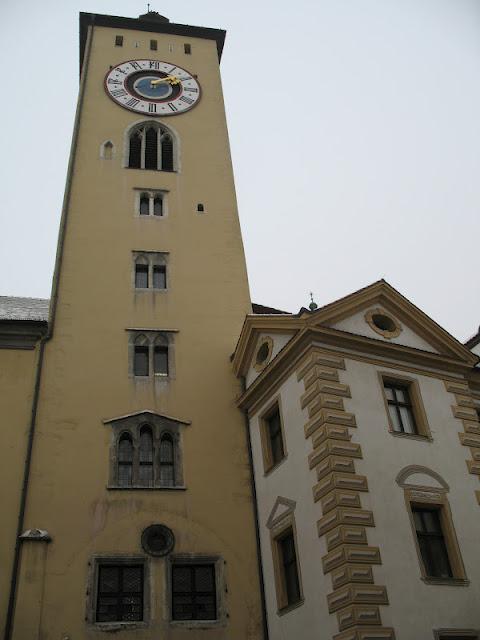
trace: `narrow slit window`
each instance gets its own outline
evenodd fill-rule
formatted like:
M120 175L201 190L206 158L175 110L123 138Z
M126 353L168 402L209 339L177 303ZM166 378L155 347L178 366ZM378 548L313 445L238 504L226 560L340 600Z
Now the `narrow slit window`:
M129 153L129 161L128 166L131 168L141 168L142 148L142 131L134 131L130 138Z
M290 606L300 601L301 597L300 586L294 537L292 529L287 534L281 537L278 541L281 561L282 575L286 597L286 606Z
M173 171L173 142L171 136L165 133L161 138L161 169L165 171Z
M145 137L145 169L150 169L157 170L158 168L157 130L152 127L147 129Z
M149 376L149 350L148 346L135 346L134 353L134 376Z
M151 427L146 426L141 429L140 436L139 463L139 485L147 487L153 487L153 441Z
M154 39L150 40L150 50L152 50L156 51L157 49L157 40L152 40Z
M123 45L123 36L119 35L116 35L115 38L115 46L122 47Z
M271 456L272 467L279 462L285 457L281 424L281 419L278 405L275 409L266 419L267 432Z
M144 264L137 264L135 267L135 288L148 288L149 284L148 279L148 265Z
M144 194L142 194L140 198L140 204L139 211L140 215L144 215L148 216L149 214L149 196Z
M157 375L168 376L168 347L164 346L154 346L154 373Z
M133 447L132 440L129 434L125 434L121 436L118 447L118 470L117 474L118 478L118 485L122 487L128 487L132 485L133 473Z
M166 265L154 265L153 270L153 289L166 289Z
M184 53L188 55L192 54L191 53L191 44L187 43L185 43L184 46Z
M155 216L163 216L163 200L162 196L159 195L154 198L153 205L153 212Z
M204 204L200 203L198 203L197 206L197 212L199 213L203 213L205 211Z
M174 447L172 438L170 434L166 434L162 436L160 444L160 482L161 486L169 487L175 485L174 465Z

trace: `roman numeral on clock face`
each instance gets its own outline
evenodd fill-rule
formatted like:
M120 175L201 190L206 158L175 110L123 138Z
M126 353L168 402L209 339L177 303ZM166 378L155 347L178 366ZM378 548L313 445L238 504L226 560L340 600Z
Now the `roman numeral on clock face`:
M111 91L111 95L115 97L121 97L127 95L127 92L123 89L118 89L120 90Z
M149 61L149 67L150 69L154 68L155 69L159 69L160 67L160 62L156 61Z
M184 102L190 105L194 103L194 100L190 98L185 96L181 96L179 99L179 100Z
M108 81L108 84L119 85L123 83L121 82L123 81L110 78Z
M148 108L149 112L152 113L156 113L157 111L157 105L154 103L149 103Z
M134 69L139 70L141 69L141 67L137 62L133 61L131 62L130 63L130 64Z
M178 111L178 109L173 103L169 102L168 104L169 108L173 111Z
M140 102L138 99L132 98L125 103L127 107L128 106L133 107Z
M188 87L184 87L184 91L186 91L194 93L198 93L198 88L192 87L193 88Z

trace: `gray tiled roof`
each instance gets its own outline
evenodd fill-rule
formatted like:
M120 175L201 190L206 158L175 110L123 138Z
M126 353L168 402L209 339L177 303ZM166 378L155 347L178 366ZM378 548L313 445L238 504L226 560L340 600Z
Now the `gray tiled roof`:
M17 320L40 321L48 321L49 299L27 298L20 297L0 296L0 320Z

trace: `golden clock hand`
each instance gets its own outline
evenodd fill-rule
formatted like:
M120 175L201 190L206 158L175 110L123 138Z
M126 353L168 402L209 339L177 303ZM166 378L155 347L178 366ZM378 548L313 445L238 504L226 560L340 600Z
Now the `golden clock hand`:
M164 78L160 78L151 81L151 87L153 87L161 83L166 82L172 85L175 85L180 83L180 81L177 77L173 76L169 75L171 76L167 76Z

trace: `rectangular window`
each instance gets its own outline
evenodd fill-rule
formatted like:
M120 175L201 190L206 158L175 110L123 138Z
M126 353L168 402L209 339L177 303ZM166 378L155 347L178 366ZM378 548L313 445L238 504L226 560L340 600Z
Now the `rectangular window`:
M452 571L440 519L440 509L413 506L412 510L418 542L427 577L445 578L449 578L453 577Z
M134 351L134 376L149 376L149 350L148 346L135 346Z
M150 49L156 51L157 49L157 40L152 40L154 39L150 40Z
M168 376L168 347L164 346L154 346L154 374Z
M148 265L138 264L135 267L135 288L148 288Z
M172 620L217 620L215 564L173 564L171 573L172 583Z
M153 289L166 289L166 269L165 265L154 265L153 270Z
M411 434L418 434L416 423L414 415L408 386L399 383L389 382L384 382L385 393L387 400L390 417L394 431Z
M285 458L285 449L283 431L279 402L275 402L275 404L270 406L260 418L260 431L262 446L262 451L264 463L264 472L268 472Z
M115 46L123 47L123 36L119 35L116 35L115 38Z
M97 598L95 621L100 622L137 622L144 620L143 609L144 565L130 565L98 564L98 571Z
M293 532L290 528L278 541L282 566L282 573L286 595L287 605L285 606L290 606L298 602L301 598L297 562Z
M184 53L187 54L191 54L191 44L185 43L184 46Z

